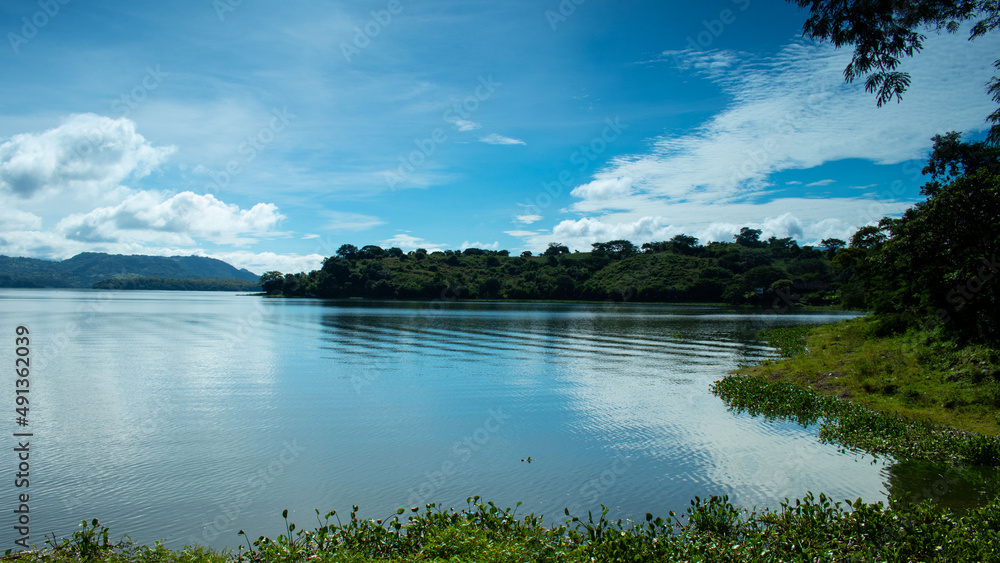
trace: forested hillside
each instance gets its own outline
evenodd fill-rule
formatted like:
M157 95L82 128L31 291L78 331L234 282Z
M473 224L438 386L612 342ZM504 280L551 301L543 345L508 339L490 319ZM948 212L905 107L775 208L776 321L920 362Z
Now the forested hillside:
M834 239L824 241L825 248L800 247L792 238L760 240L761 230L744 228L734 242L699 245L694 237L679 235L668 241L643 244L640 248L625 239L595 244L589 253L571 253L564 245L553 243L542 255L510 256L508 251L494 251L475 248L430 252L420 249L407 253L398 248L341 246L336 255L325 260L322 269L307 273L289 274L266 272L261 279L262 288L273 294L330 298L419 299L538 299L647 302L680 301L747 303L784 308L801 304L833 304L839 279L830 267L830 259L845 242Z
M200 256L170 257L135 255L129 256L87 252L60 262L28 258L15 258L0 256L0 287L44 287L89 288L98 282L111 278L153 277L179 279L234 279L258 282L259 276L244 269L238 269L220 260Z
M145 277L137 277L135 278L114 278L104 280L93 285L93 289L122 290L158 290L181 291L217 291L240 292L259 292L261 289L258 281L253 281L234 279L184 279Z

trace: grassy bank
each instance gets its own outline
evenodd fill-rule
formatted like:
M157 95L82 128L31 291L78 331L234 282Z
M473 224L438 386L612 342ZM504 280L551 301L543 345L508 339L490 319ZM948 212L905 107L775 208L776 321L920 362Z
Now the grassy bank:
M980 346L959 346L937 340L934 333L913 331L895 336L876 336L877 323L865 317L818 327L781 328L764 331L763 335L785 358L745 367L712 385L712 391L736 411L778 419L789 419L804 425L820 423L819 438L825 442L838 444L846 449L899 460L923 460L955 464L1000 466L1000 438L998 430L997 351Z
M848 399L853 403L882 412L897 414L904 417L963 430L994 435L1000 434L1000 351L977 345L960 347L952 342L939 340L934 332L914 330L901 335L876 337L877 323L870 318L861 317L835 324L768 331L764 335L786 358L736 370L739 375L756 375L771 380L795 383L809 388L823 395Z
M725 497L695 498L683 514L669 513L665 519L648 514L644 523L610 522L602 514L549 527L532 515L518 516L515 511L472 499L464 510L440 510L431 505L402 519L403 510L391 518L379 521L359 520L352 514L343 524L333 512L315 529L305 531L287 523L287 533L273 539L261 538L234 552L220 552L197 547L171 551L161 545L137 546L126 540L113 544L108 538L108 530L93 522L69 539L49 542L48 549L16 556L19 562L155 563L298 562L415 562L422 561L511 562L723 561L734 562L796 561L996 561L1000 552L1000 539L995 531L1000 523L1000 508L995 503L960 515L925 505L887 506L880 503L834 503L828 497L807 495L774 511L750 512L733 507Z

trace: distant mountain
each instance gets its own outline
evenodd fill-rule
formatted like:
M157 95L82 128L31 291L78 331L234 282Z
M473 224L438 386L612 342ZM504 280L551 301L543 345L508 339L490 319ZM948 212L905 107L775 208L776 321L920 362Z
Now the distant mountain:
M0 256L0 287L45 287L90 288L96 283L107 279L126 278L213 279L234 279L257 282L260 277L245 269L238 269L227 263L213 258L194 256L177 256L169 257L138 255L116 255L86 252L60 262L30 258Z

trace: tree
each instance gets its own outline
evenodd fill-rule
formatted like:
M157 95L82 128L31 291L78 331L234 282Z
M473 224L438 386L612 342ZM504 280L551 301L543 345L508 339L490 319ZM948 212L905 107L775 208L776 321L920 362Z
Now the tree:
M357 247L351 244L344 244L336 251L336 255L345 259L352 260L356 258L358 251Z
M981 168L1000 175L1000 147L983 142L966 143L961 141L961 133L953 131L943 135L936 135L932 138L933 148L927 164L921 172L932 177L921 189L921 194L929 196L935 195L942 185L950 182L961 176L974 174Z
M1000 271L997 261L997 250L1000 246L1000 176L983 169L973 175L961 177L942 187L934 196L910 209L900 219L884 219L880 224L891 236L882 248L878 263L881 272L895 276L897 289L880 302L882 312L909 315L932 314L944 323L947 331L963 339L1000 343L1000 288L995 278Z
M301 287L302 277L306 274L295 274L289 273L284 276L281 288L281 292L286 296L293 296Z
M847 83L866 74L865 91L876 94L877 106L881 107L894 97L899 101L910 84L910 75L897 70L901 57L910 57L922 50L924 37L919 30L929 27L954 33L960 29L961 23L977 19L970 31L970 41L1000 27L1000 4L994 0L912 0L908 1L872 0L787 0L810 10L810 15L803 27L804 34L816 39L829 39L834 46L854 45L855 49L851 61L843 72ZM1000 144L1000 108L986 119L993 124L989 137L991 142ZM986 88L995 101L1000 103L1000 78L994 77ZM994 65L1000 68L1000 59Z
M278 271L267 271L260 278L260 285L265 293L270 294L278 292L281 288L284 281L284 275Z
M570 252L568 248L560 243L553 242L548 244L548 248L545 250L544 255L549 256L564 254L568 254Z
M502 287L502 283L496 277L490 277L481 283L479 289L481 296L487 298L493 298L498 296Z
M832 238L828 238L821 241L820 246L822 246L827 252L828 257L833 257L837 251L845 247L846 242L840 239Z
M734 235L735 242L740 245L749 248L759 248L763 246L763 244L760 240L761 230L757 229L751 229L748 227L742 227L738 235Z
M526 250L522 252L520 256L523 258L527 258L532 256L532 252L528 250Z
M367 245L358 250L358 259L379 259L386 255L386 251L378 245Z
M592 243L593 250L601 250L607 253L614 258L619 259L635 254L638 250L634 244L627 240L623 240L619 239L603 243Z
M351 264L349 260L340 256L326 258L323 262L321 270L329 275L332 280L338 284L346 282L350 274Z
M947 174L956 173L957 177L928 191L928 199L911 207L899 219L883 218L877 227L864 226L852 237L851 246L835 255L834 264L851 277L843 294L872 308L883 332L901 331L914 326L941 324L945 333L964 341L1000 342L1000 286L995 279L1000 272L996 254L1000 244L1000 175L995 172L1000 160L970 168L963 164L963 155L973 154L977 147L954 145L952 150L940 152L929 166Z
M687 254L698 244L699 240L698 238L691 236L682 234L678 234L671 238L669 242L675 251L682 254Z

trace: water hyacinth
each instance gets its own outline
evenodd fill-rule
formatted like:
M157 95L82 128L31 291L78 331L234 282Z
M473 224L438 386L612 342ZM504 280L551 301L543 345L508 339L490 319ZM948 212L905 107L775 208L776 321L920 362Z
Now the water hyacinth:
M599 516L572 517L563 524L549 527L536 515L517 516L517 507L504 509L473 496L464 510L442 510L434 504L413 508L404 522L399 519L407 510L400 508L394 516L379 520L358 519L355 506L346 524L330 511L315 530L298 529L285 518L287 532L273 540L262 537L235 552L220 552L196 546L171 551L158 542L154 547L136 546L126 538L114 544L106 539L107 528L87 524L70 539L47 541L47 549L6 555L23 563L244 563L457 561L470 562L605 562L700 561L760 562L769 561L996 561L1000 552L1000 537L995 531L1000 523L1000 507L995 503L958 514L923 504L836 502L827 496L808 493L801 499L783 501L776 510L756 511L734 507L725 496L696 497L682 515L670 512L667 519L647 514L643 523L608 521L606 508Z
M1000 466L1000 437L984 435L931 424L873 410L836 397L826 396L794 383L770 380L753 376L728 376L714 383L711 390L725 402L733 411L778 420L790 420L804 426L820 423L819 435L820 441L839 445L850 451L864 452L876 457L890 457L896 459L911 459L975 465Z

